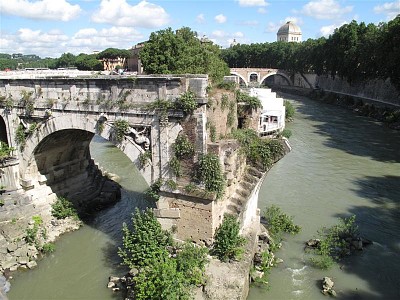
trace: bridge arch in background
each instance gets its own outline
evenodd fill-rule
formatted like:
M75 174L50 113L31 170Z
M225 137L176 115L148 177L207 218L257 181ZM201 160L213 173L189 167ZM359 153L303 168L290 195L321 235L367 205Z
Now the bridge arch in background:
M293 84L289 76L283 72L279 71L273 71L263 77L262 78L260 81L261 86L267 78L271 76L279 76L283 78L287 81L288 85L290 85L292 86Z

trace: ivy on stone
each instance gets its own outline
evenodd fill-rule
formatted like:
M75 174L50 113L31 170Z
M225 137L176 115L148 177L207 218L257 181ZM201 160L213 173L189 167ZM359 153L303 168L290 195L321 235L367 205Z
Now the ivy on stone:
M186 114L192 114L197 107L198 106L195 95L192 91L188 91L184 93L183 93L180 97L176 99L175 104L175 108L183 110Z
M115 133L115 138L117 142L122 142L123 138L124 138L125 134L127 134L129 128L129 124L128 121L124 120L116 120L113 125L114 125Z

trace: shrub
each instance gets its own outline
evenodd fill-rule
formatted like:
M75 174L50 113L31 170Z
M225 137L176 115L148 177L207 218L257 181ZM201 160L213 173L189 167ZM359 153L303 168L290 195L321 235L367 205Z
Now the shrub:
M218 87L216 88L224 89L230 91L234 91L236 88L236 83L232 81L228 81L226 82L221 82L216 85Z
M132 228L131 230L125 222L123 225L123 247L118 249L118 254L122 259L124 264L130 268L148 266L153 267L153 264L163 259L168 259L168 252L165 247L168 246L172 246L172 236L166 231L162 230L161 226L150 209L148 209L142 212L136 208L135 213L131 216Z
M292 136L292 134L291 130L288 129L284 129L281 133L280 135L288 139Z
M239 235L240 226L235 216L226 214L221 225L216 229L215 239L212 250L212 254L218 257L222 261L226 261L230 259L238 259L243 252L243 248L241 247L245 244L245 239Z
M284 154L284 149L282 144L278 140L270 139L261 139L258 135L254 130L250 129L240 129L233 132L233 136L237 139L241 146L243 152L246 156L248 162L255 166L260 168L263 170L267 170L272 164L276 160Z
M280 208L274 205L272 205L265 210L263 214L264 218L268 221L268 229L271 234L276 238L280 238L281 233L286 232L284 233L297 234L301 230L300 226L294 224L292 217L282 212Z
M54 252L56 248L55 249L55 244L53 243L46 243L42 245L41 251L44 253L52 253Z
M158 179L146 190L145 194L151 198L151 200L156 201L158 201L160 197L159 195L160 189L163 184L163 180L162 179Z
M219 157L213 154L206 154L201 157L198 164L197 176L200 181L205 184L205 190L216 193L217 198L221 198L223 194L225 186L225 180L223 174L221 165L219 161Z
M214 124L210 124L209 126L210 132L210 138L212 142L215 142L216 140L216 128Z
M175 106L175 108L180 109L181 109L187 114L192 114L197 107L198 106L195 95L192 91L188 91L184 93L180 96L180 97L176 99Z
M238 90L236 92L236 99L238 103L240 102L245 104L248 109L251 110L255 110L259 108L262 108L262 106L261 102L257 97L251 96Z
M335 262L340 261L342 258L351 253L351 245L349 244L353 238L358 237L359 234L358 227L355 223L355 215L348 218L339 218L339 224L333 226L329 228L324 227L317 232L320 239L317 247L313 252L319 256L315 256L310 259L313 265L322 269L327 269L332 266Z
M154 261L151 266L147 266L141 269L138 275L134 279L134 285L135 299L139 300L158 299L172 300L179 299L185 300L190 299L190 291L187 284L187 280L182 272L177 271L177 264L174 259L167 257L163 257Z
M183 134L179 134L174 143L173 147L175 154L175 156L179 159L181 159L191 157L194 153L194 146L189 140L187 136Z
M286 119L290 119L294 117L295 111L295 109L291 102L287 100L286 101L285 99L284 104L286 111Z
M208 261L207 256L209 250L205 247L201 247L196 245L191 242L185 242L181 247L176 257L177 265L177 270L183 273L188 280L189 280L190 284L198 285L204 283L204 276L205 266Z
M77 213L72 203L65 198L63 197L57 197L57 198L56 202L51 205L52 209L51 213L55 218L60 219L64 219L68 217L77 217Z
M16 149L12 147L11 147L7 144L1 141L0 142L0 162L2 162L7 159L11 157L11 153Z

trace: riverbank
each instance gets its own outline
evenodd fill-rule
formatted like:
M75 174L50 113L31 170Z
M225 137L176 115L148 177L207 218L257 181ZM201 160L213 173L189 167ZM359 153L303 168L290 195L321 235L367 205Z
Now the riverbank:
M274 86L273 90L277 92L283 92L289 94L308 97L311 99L325 103L340 106L352 111L359 115L370 117L383 123L390 128L396 130L400 130L400 107L386 103L373 101L373 100L327 91L320 89L311 89L287 86Z

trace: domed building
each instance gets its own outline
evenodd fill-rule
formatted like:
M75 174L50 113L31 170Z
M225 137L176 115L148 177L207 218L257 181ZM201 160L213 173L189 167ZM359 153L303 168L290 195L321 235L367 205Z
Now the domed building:
M288 22L280 27L277 33L277 41L292 42L301 42L302 40L302 33L300 27L291 21L288 21Z

